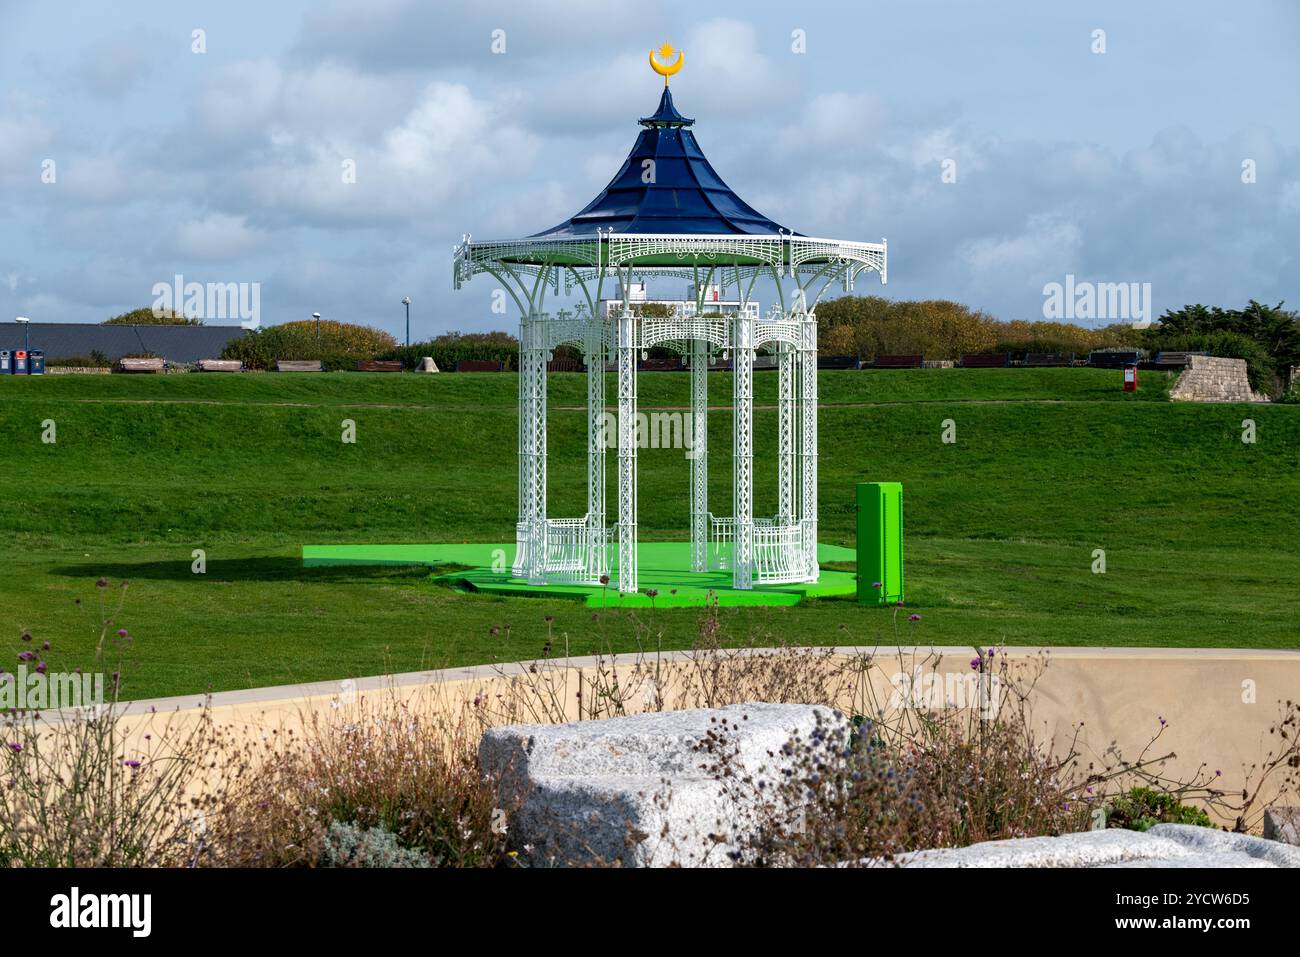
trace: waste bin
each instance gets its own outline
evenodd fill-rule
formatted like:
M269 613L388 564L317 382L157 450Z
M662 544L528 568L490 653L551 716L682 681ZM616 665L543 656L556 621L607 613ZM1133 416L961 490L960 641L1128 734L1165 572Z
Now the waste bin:
M896 482L859 483L856 490L857 518L857 550L858 604L884 605L902 601L904 597L903 564L903 484Z
M8 350L0 350L0 374L11 374L12 370L11 366L12 362L11 352Z
M45 371L45 359L43 351L39 350L32 350L29 355L29 374L34 375L43 375Z
M27 374L28 370L28 363L27 352L24 350L17 350L14 352L13 365L13 374Z

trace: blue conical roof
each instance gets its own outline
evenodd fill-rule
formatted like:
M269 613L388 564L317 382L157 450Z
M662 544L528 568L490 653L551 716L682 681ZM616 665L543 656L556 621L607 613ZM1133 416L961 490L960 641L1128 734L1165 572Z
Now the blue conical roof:
M762 235L793 232L762 215L738 197L716 173L699 146L690 127L694 122L678 113L666 86L655 114L639 121L643 128L622 167L605 189L580 212L555 227L533 235L538 238L591 237L598 228L632 234Z

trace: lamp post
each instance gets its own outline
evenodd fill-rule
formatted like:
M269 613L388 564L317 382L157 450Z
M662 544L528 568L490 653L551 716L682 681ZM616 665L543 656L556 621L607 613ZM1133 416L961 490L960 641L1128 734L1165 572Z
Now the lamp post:
M401 301L405 307L406 319L406 346L410 347L410 315L409 311L411 302L410 296L406 296Z
M20 316L15 318L15 321L22 324L24 328L24 350L30 357L29 338L29 332L30 318Z
M311 317L315 320L316 338L318 345L320 338L320 324L321 314L318 312L313 312Z

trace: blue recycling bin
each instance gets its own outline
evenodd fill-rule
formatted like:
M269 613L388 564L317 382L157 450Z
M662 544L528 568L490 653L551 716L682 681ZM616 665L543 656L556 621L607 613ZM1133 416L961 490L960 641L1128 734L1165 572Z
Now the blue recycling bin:
M29 355L29 374L34 375L43 375L45 371L45 357L43 351L39 350L32 350Z
M13 374L19 375L28 373L28 353L24 350L15 350L13 360Z
M0 350L0 374L12 374L12 358L10 350Z

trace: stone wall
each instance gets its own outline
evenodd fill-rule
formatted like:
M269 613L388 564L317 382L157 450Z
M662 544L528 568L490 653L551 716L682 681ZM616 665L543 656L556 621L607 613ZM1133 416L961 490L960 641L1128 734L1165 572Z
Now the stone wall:
M1180 374L1170 391L1170 399L1205 402L1258 402L1267 401L1267 397L1254 392L1249 385L1246 360L1207 356L1190 356L1188 368Z

